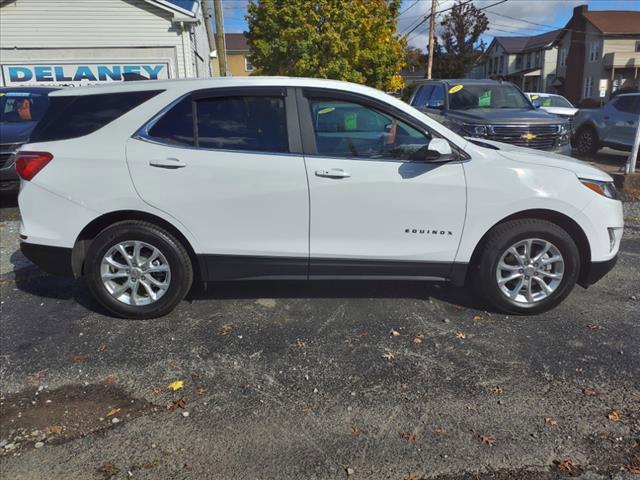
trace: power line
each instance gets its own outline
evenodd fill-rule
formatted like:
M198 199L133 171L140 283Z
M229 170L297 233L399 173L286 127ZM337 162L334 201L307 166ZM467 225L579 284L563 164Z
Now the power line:
M399 16L404 14L405 13L413 7L418 4L420 0L415 0L413 4L412 4L404 10L398 14Z

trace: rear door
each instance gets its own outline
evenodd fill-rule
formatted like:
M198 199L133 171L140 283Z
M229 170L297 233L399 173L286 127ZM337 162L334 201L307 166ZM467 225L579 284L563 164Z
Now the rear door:
M603 140L608 143L626 146L631 146L634 140L640 114L640 97L635 95L624 95L616 98L607 104L603 119L605 124L605 136Z
M424 154L433 135L404 112L386 109L382 102L373 103L365 97L340 92L309 89L302 91L298 97L311 201L310 242L310 276L393 276L448 277L461 238L466 206L466 187L461 161L446 163L424 163Z
M308 188L298 129L293 127L297 122L295 103L283 87L218 89L195 93L180 100L128 142L127 159L135 186L143 200L177 219L190 230L200 243L210 279L255 278L279 275L305 278L307 273L309 208Z

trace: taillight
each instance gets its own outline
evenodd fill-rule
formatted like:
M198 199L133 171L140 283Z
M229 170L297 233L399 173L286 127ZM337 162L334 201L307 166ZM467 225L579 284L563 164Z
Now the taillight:
M51 153L45 152L19 151L16 155L16 159L15 164L18 175L23 179L29 181L33 179L37 173L41 170L53 159L53 155Z

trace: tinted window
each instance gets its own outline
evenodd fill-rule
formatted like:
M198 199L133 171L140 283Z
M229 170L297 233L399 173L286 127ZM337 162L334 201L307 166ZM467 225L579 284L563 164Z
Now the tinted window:
M72 96L50 97L50 107L31 135L31 142L55 141L80 137L93 133L154 96L158 95L162 91L140 91L136 92Z
M164 115L149 129L148 136L153 139L168 144L185 145L194 146L194 131L192 105L192 100L190 96L181 101L172 108Z
M422 85L418 90L414 98L413 105L418 107L426 105L430 95L433 89L433 85Z
M198 146L202 148L275 152L285 152L289 151L284 99L280 97L248 97L236 97L214 98L197 101L197 138Z
M48 106L48 97L47 93L38 93L14 91L0 93L0 123L14 123L35 122L41 119L44 115Z
M428 102L429 108L437 108L444 105L444 89L442 85L437 85L433 90L432 94Z
M616 99L614 105L615 109L622 112L629 113L640 114L640 102L636 101L640 98L640 96L623 96Z
M454 110L462 110L482 108L499 109L531 109L533 108L525 96L514 85L506 84L461 84L451 85L449 91L449 109Z
M572 104L562 96L543 96L539 98L542 107L556 107L573 108ZM534 96L532 96L532 100L538 99Z
M385 158L402 160L424 159L430 137L401 121L385 113L355 103L326 100L310 100L310 105L315 134L318 155L345 157Z

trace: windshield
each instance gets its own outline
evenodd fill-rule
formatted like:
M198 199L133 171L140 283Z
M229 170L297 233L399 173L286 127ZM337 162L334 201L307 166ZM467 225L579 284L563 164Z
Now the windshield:
M557 107L570 108L574 108L572 104L568 100L561 96L539 96L540 103L542 107ZM532 96L532 99L535 99L535 96Z
M449 97L449 109L454 110L463 110L483 108L492 109L531 109L533 108L524 95L516 88L512 85L508 84L488 84L482 85L466 84L468 85L457 84L450 87L448 91Z
M48 97L46 93L37 93L12 91L10 92L0 92L0 123L7 123L36 122L43 116L47 109L48 105Z

